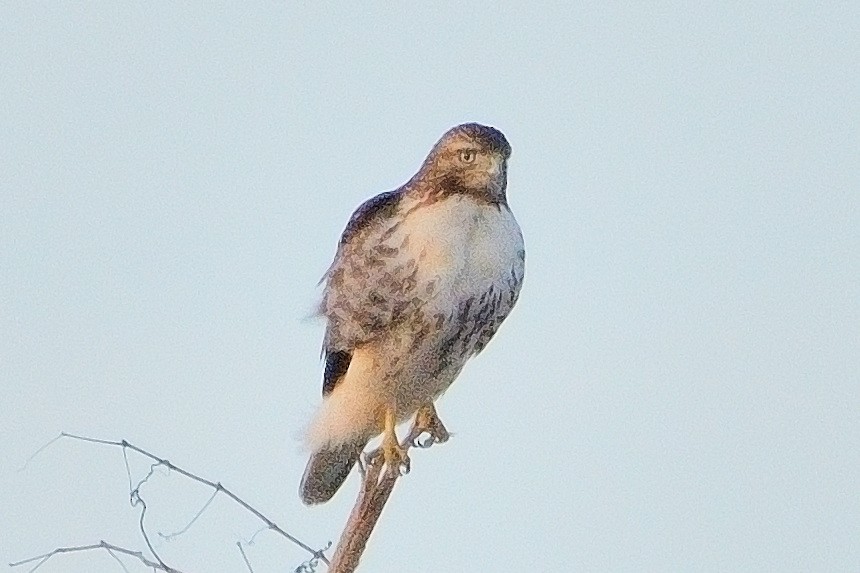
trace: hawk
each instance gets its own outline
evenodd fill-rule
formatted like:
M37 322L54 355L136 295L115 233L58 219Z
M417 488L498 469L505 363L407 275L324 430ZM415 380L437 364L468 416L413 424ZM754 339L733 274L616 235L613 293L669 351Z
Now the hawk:
M450 129L436 143L416 174L398 189L379 194L362 204L353 214L340 239L334 261L324 277L325 287L320 309L327 322L323 345L324 356L323 403L307 429L306 442L312 452L300 485L300 497L306 505L327 502L341 486L369 440L382 433L382 452L386 463L408 467L408 458L395 433L395 426L415 415L417 425L435 441L446 441L449 435L435 411L434 402L452 384L469 358L479 353L489 342L518 299L524 275L524 245L521 230L506 200L507 162L512 150L504 135L496 128L469 122Z

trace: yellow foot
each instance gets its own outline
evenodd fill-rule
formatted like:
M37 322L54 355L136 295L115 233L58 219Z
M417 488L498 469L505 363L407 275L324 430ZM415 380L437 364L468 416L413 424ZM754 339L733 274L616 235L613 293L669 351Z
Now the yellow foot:
M427 448L436 443L444 443L450 438L450 434L445 427L439 418L434 405L431 403L421 407L417 412L412 431L410 435L410 442L414 447ZM424 441L420 440L421 436L425 434L429 435Z
M384 435L381 449L384 461L388 468L396 469L402 475L406 475L410 470L410 459L407 452L407 449L400 445L395 434L392 432L391 434L387 433Z
M399 443L395 429L396 427L396 421L393 408L386 408L383 414L383 439L380 447L366 455L366 465L371 466L379 463L380 456L384 465L391 470L395 470L401 475L407 474L410 470L410 460L406 448Z

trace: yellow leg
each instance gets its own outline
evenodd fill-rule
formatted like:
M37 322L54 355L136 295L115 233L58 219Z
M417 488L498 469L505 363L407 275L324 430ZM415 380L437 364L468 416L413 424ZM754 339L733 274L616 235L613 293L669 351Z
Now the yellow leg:
M410 436L412 445L418 447L426 448L436 443L444 443L450 438L450 434L440 419L433 403L429 403L424 405L417 411L413 430ZM428 438L422 442L418 440L424 433L428 434Z
M382 449L385 463L391 468L399 468L402 473L408 473L410 465L410 461L406 449L401 446L396 435L396 421L395 412L393 407L386 407L384 414L384 427Z

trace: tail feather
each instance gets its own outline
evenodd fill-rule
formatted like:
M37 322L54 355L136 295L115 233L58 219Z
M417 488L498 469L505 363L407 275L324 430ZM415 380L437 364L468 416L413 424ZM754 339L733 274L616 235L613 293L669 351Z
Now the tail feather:
M362 440L336 446L324 448L312 454L304 472L299 489L301 500L308 505L323 503L329 500L341 486L357 461L365 445L366 440Z

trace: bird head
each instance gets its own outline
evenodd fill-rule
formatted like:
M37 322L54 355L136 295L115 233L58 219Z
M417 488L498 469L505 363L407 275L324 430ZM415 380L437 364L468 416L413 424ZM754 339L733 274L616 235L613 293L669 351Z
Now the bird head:
M503 134L495 128L475 123L466 123L452 128L441 137L427 158L420 174L422 179L431 183L440 192L444 194L462 193L492 203L504 203L507 180L507 161L511 153L511 147Z

